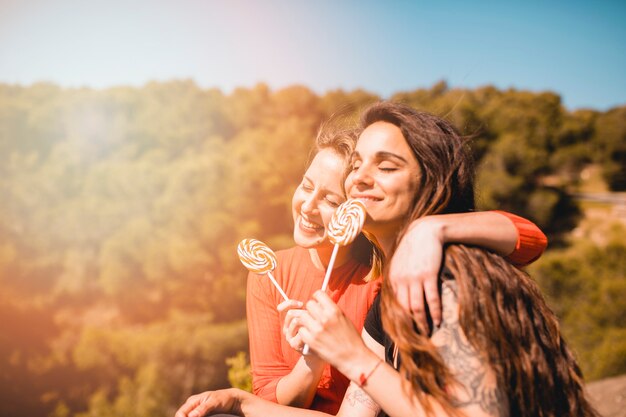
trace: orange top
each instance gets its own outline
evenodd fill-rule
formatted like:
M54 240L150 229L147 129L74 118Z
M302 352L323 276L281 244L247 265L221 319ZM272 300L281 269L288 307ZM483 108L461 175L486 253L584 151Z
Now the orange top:
M505 216L510 219L518 230L518 240L514 251L506 257L507 260L518 267L527 265L538 259L543 253L547 246L547 238L543 232L533 223L526 219L508 212L500 211L494 211Z
M276 402L276 387L280 379L291 371L300 357L300 353L292 349L286 341L282 333L284 314L277 313L276 306L284 300L267 277L250 273L248 278L246 303L253 384L253 392L260 397ZM331 297L356 326L357 330L361 331L367 312L380 288L380 279L366 284L363 279L369 271L369 267L354 261L349 261L333 271L328 291ZM277 252L277 267L273 275L290 298L305 302L309 300L314 292L321 288L325 271L314 267L307 249L296 247ZM547 238L532 222L510 213L497 211L511 220L518 230L518 240L515 250L506 258L512 263L518 266L529 264L541 256L547 245ZM319 382L316 395L310 408L334 415L338 410L346 390L349 384L349 380L333 368L327 365Z
M268 278L250 272L247 283L247 313L253 384L253 392L260 397L276 402L276 387L280 379L291 371L301 355L290 347L281 331L285 315L277 313L276 306L284 300ZM369 272L369 266L351 260L333 270L327 292L360 332L363 326L367 312L380 288L380 279L365 283L364 278ZM321 288L325 273L312 263L308 250L298 247L277 252L277 267L273 275L290 298L305 302L309 300L314 292ZM319 382L316 394L310 408L334 415L338 410L349 383L349 379L327 364Z

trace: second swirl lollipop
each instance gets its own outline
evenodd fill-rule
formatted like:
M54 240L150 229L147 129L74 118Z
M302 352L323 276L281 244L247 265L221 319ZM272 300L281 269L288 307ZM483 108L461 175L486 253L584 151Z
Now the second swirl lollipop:
M353 242L361 231L366 217L366 210L364 205L360 200L352 199L341 204L332 216L328 226L327 232L330 240L334 245L333 249L321 290L325 291L328 285L338 250L339 246L345 246ZM302 354L307 355L309 351L309 346L305 344Z
M255 239L244 239L239 244L237 249L240 261L250 271L260 275L266 274L285 300L288 301L288 297L273 276L271 272L276 268L276 254L264 243Z
M346 201L337 208L330 221L328 227L328 235L331 242L335 244L333 250L322 286L322 291L326 290L330 277L339 246L345 246L353 242L361 231L363 227L366 215L366 210L364 205L360 200L352 199Z

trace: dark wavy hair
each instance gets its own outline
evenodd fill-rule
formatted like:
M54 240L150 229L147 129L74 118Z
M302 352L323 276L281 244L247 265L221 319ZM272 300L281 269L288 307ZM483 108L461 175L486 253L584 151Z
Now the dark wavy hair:
M498 385L507 393L511 416L592 416L595 412L585 398L580 370L561 335L556 317L547 306L535 283L527 276L500 257L481 249L452 245L446 249L444 263L454 276L459 286L459 321L464 334L477 351L482 353L498 377ZM419 186L405 224L426 215L474 211L474 164L468 141L456 132L450 123L434 115L398 103L379 102L365 110L361 119L361 129L382 120L398 127L415 155L420 169ZM419 400L428 412L432 411L427 399L430 395L452 413L459 413L445 388L454 382L454 377L428 337L419 333L411 315L399 305L388 279L384 279L382 291L382 313L383 327L396 346L401 357L400 374L406 377L405 389ZM396 241L405 233L406 224Z

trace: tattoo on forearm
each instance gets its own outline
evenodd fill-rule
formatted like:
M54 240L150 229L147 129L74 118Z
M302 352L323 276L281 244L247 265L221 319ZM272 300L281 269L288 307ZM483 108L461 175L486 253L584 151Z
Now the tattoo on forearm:
M363 405L372 410L378 412L380 408L377 403L372 400L369 395L359 388L355 388L350 390L346 396L346 399L351 406L355 406L359 404Z
M461 408L472 406L479 406L482 410L491 415L501 417L509 416L508 399L503 389L499 388L495 378L485 357L472 346L466 338L460 326L458 318L458 289L456 281L444 281L442 288L443 323L433 336L437 335L437 342L438 350L444 361L455 377L461 389L456 391L453 401L454 406Z

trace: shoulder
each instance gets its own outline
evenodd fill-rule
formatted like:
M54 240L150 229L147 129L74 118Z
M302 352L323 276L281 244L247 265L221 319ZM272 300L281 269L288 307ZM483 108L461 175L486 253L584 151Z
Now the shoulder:
M306 249L296 246L286 249L279 250L275 252L277 259L278 266L288 265L294 262L302 262L302 260L310 259L308 252Z

